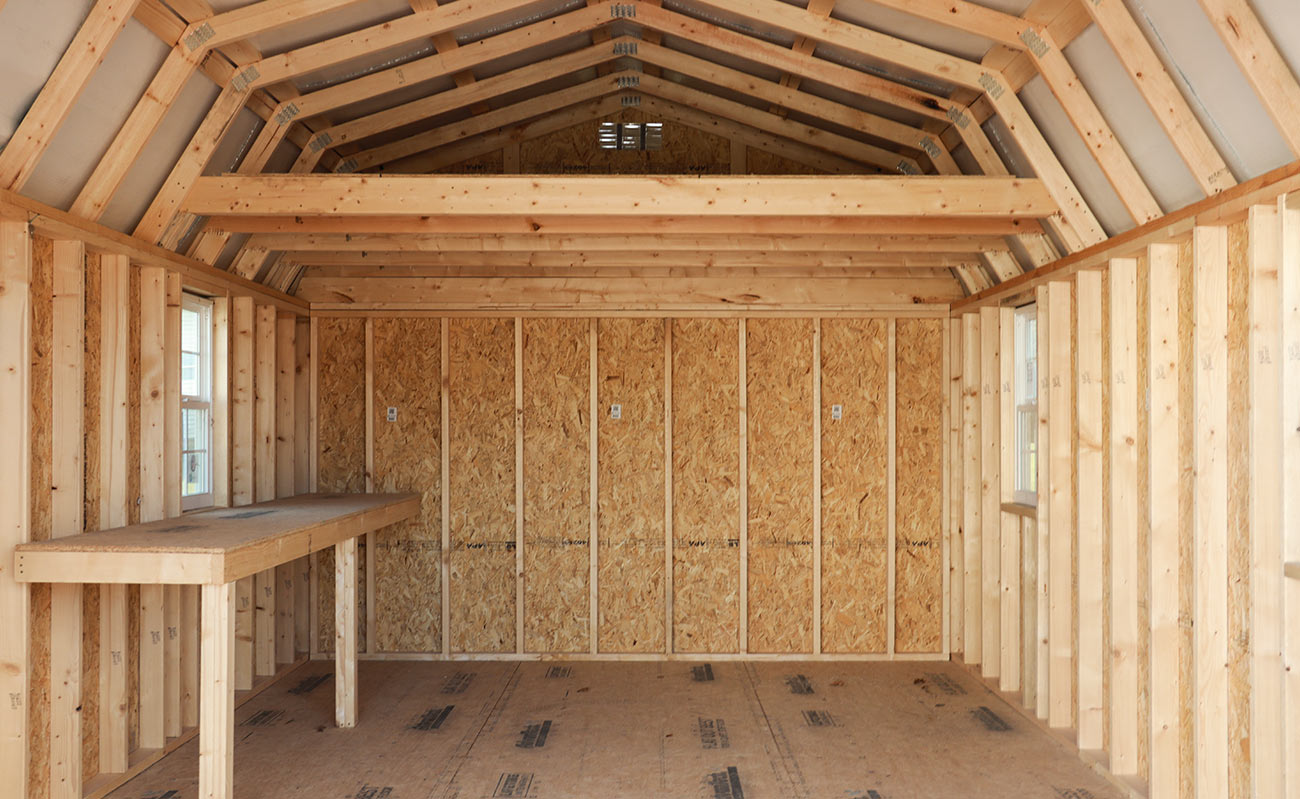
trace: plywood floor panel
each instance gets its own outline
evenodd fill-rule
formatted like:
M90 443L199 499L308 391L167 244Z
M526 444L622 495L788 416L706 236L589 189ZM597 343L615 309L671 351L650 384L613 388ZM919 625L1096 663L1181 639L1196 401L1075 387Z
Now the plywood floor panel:
M961 796L967 799L1004 799L1008 796L1119 798L1120 794L1061 744L1012 709L965 671L951 663L813 663L373 662L360 663L360 716L355 730L333 727L331 662L310 662L241 707L236 714L235 791L243 799L457 797L670 797L674 799ZM113 799L197 795L197 741L191 741L109 796Z

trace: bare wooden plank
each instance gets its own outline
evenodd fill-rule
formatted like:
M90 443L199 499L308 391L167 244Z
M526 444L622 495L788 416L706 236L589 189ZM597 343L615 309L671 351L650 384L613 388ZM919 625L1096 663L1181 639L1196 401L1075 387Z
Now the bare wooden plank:
M236 297L231 300L230 391L230 436L231 502L235 507L255 502L256 491L255 468L256 438L255 414L256 332L255 304L252 297ZM238 691L252 688L255 653L254 586L252 577L246 577L235 589L235 639L234 650L235 672L234 684Z
M258 305L255 310L254 333L254 500L260 502L276 499L276 308L268 305ZM275 674L276 656L276 582L274 568L257 573L254 579L254 675L268 676Z
M1179 754L1181 731L1179 648L1180 521L1177 503L1153 501L1149 509L1151 532L1151 674L1164 676L1152 682L1150 718L1150 796L1154 799L1180 796L1182 779ZM1150 378L1150 408L1149 457L1151 497L1176 497L1180 491L1179 436L1180 401L1179 396L1180 369L1185 368L1179 358L1178 310L1179 279L1177 245L1163 244L1149 248Z
M145 523L165 518L165 469L166 459L164 430L166 413L165 362L165 330L166 272L161 267L142 267L140 273L140 518ZM139 694L139 747L146 749L161 749L165 743L165 611L162 585L147 585L140 588Z
M1109 268L1110 306L1110 465L1111 585L1110 610L1111 630L1109 703L1111 772L1116 775L1139 775L1138 675L1139 641L1139 562L1138 448L1138 354L1137 259L1112 259Z
M964 653L965 608L964 603L964 553L963 530L964 466L962 445L963 399L962 385L964 361L962 343L962 323L960 318L949 319L948 339L949 387L948 409L949 441L946 458L949 472L950 507L948 524L949 542L949 609L950 631L949 642L950 652ZM819 475L821 458L817 458Z
M1071 360L1073 345L1073 310L1072 285L1066 282L1054 281L1049 284L1048 304L1049 308L1050 427L1050 503L1051 533L1049 547L1049 703L1048 724L1054 728L1069 728L1073 723L1074 645L1073 629L1074 603L1072 556L1074 544L1073 506L1075 465L1072 449L1074 406L1074 378Z
M329 494L308 494L238 508L209 510L185 516L185 540L177 540L175 520L163 520L18 546L16 557L18 579L29 582L78 582L176 584L203 584L233 581L332 546L345 538L358 536L406 519L419 509L419 497L413 494Z
M1284 795L1285 759L1284 647L1284 586L1282 569L1285 532L1282 522L1283 496L1283 418L1281 400L1281 371L1284 358L1281 325L1281 221L1277 205L1252 206L1248 217L1250 288L1249 304L1250 436L1250 522L1252 551L1251 592L1251 745L1254 782L1258 795Z
M285 498L295 495L296 443L295 404L295 365L297 321L293 316L276 318L275 391L275 450L276 498ZM295 596L299 566L291 563L276 568L275 635L275 659L277 663L292 663L295 658L295 645L294 641L296 617Z
M1217 227L1196 227L1193 240L1196 300L1195 304L1196 488L1195 534L1196 589L1195 594L1195 781L1197 797L1226 796L1228 791L1228 574L1228 505L1227 452L1228 396L1227 381L1228 275L1227 228Z
M52 355L52 462L51 537L61 537L83 529L84 391L85 352L83 327L85 294L85 246L81 241L55 241L53 246ZM51 587L49 662L50 684L49 771L49 796L64 799L80 799L82 784L81 686L82 666L82 585L73 584Z
M984 656L981 661L981 674L987 678L999 677L1002 652L1001 625L1001 428L1000 354L1002 313L998 308L983 308L980 312L980 429L982 454L981 465L981 588L982 616L981 633Z
M335 715L336 727L345 728L355 727L357 712L357 562L357 537L351 537L335 545L335 625Z
M1018 517L1000 512L1001 503L1013 501L1015 496L1015 457L1016 423L1014 384L1015 378L1014 309L1008 307L998 309L998 350L995 395L1000 423L997 439L997 466L1000 478L998 490L999 572L1000 657L999 687L1003 692L1022 691L1022 635L1021 596L1022 524Z
M199 747L199 796L203 799L233 799L234 709L235 587L229 583L202 586L201 685Z
M1035 578L1036 614L1036 690L1034 711L1037 717L1044 720L1048 719L1050 702L1050 640L1051 606L1050 602L1051 492L1050 472L1051 460L1051 373L1050 317L1051 313L1048 284L1042 284L1035 289L1037 376L1037 487L1035 528L1037 535L1037 568Z
M812 216L852 217L938 214L955 218L1004 216L1042 218L1058 211L1042 182L1030 179L960 176L811 176L708 176L681 178L667 184L659 177L443 176L390 175L380 180L331 174L199 177L182 206L185 212L202 215L368 215L485 214L556 213L606 215L698 214L703 215L786 215L793 206Z
M1300 195L1291 194L1278 199L1278 208L1281 225L1281 243L1278 267L1279 281L1281 340L1279 346L1281 397L1281 483L1289 488L1300 482ZM1285 532L1282 550L1287 578L1283 589L1285 630L1283 640L1284 686L1284 717L1287 721L1283 757L1288 789L1300 769L1300 734L1289 721L1300 716L1300 634L1296 608L1300 608L1300 522L1300 498L1293 489L1282 492L1281 522Z
M1097 271L1083 271L1076 276L1077 320L1075 346L1077 362L1076 388L1078 432L1077 491L1076 497L1078 580L1077 724L1078 744L1081 750L1099 750L1103 748L1103 664L1105 653L1103 643L1104 608L1103 533L1103 392L1104 380L1102 354L1103 319L1102 308L1102 274Z
M165 309L163 323L164 390L163 395L163 489L164 517L171 518L181 515L182 457L180 400L181 378L181 319L182 281L180 273L169 270L165 277ZM166 586L163 595L164 705L164 733L167 738L181 735L183 694L182 675L186 664L182 662L184 644L192 639L196 646L199 628L182 626L181 587Z
M983 598L981 566L982 562L981 479L982 454L980 426L981 418L981 377L982 363L980 358L981 320L977 312L962 315L963 366L962 370L963 390L963 494L964 584L965 606L964 629L964 660L969 665L979 664L983 656L982 629Z

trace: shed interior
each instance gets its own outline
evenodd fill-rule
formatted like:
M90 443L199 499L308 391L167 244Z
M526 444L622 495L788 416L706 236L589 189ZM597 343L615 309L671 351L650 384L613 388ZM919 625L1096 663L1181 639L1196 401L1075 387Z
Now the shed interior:
M12 443L0 468L0 793L6 799L605 797L1027 797L1185 799L1300 798L1300 421L1300 4L1277 0L0 0L0 437Z

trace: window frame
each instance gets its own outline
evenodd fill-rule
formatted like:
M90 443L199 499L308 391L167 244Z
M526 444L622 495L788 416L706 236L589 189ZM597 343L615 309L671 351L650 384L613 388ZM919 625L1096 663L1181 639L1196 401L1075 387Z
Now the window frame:
M1038 445L1038 404L1040 400L1038 388L1037 317L1036 303L1029 303L1013 309L1013 446L1014 452L1013 501L1018 504L1037 507L1038 502L1037 459L1041 457L1041 450ZM1032 399L1025 397L1026 389L1033 390ZM1026 349L1032 349L1033 359L1027 357ZM1032 453L1032 461L1028 456Z
M214 462L213 443L213 354L214 324L213 303L211 299L186 292L182 294L182 319L186 311L200 313L199 349L197 353L182 349L178 351L176 357L182 361L178 373L181 377L181 384L178 388L180 399L180 453L181 511L190 511L213 507L215 503L213 466ZM206 491L188 495L184 493L186 484L185 471L187 458L195 453L206 457ZM206 412L207 424L202 433L204 438L202 448L187 449L185 445L185 410L200 410ZM196 354L199 358L199 395L184 394L184 354Z

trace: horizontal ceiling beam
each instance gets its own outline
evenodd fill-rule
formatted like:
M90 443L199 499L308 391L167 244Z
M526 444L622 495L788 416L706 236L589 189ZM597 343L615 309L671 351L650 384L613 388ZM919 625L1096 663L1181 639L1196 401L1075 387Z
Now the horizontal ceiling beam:
M785 277L852 277L861 279L884 278L914 278L929 279L950 277L952 266L894 267L821 267L801 265L790 266L708 267L686 266L567 266L563 267L477 266L383 266L312 265L305 268L304 277L322 278L399 277L489 278L496 277L541 278L606 278L633 277L669 279L673 278L760 277L766 278Z
M388 216L574 214L600 216L695 215L876 217L880 216L930 216L944 218L1016 217L1045 218L1058 210L1042 182L1032 179L974 176L833 176L791 177L711 176L707 177L453 176L264 175L200 177L181 206L186 213L201 215L283 215Z
M810 266L825 267L935 267L978 262L978 256L972 253L818 252L776 251L594 251L483 252L375 252L341 251L289 252L289 260L309 266L355 266L383 270L411 267L546 267L563 268L577 266L620 267L631 266L722 267Z
M775 216L724 216L698 217L671 215L663 216L616 217L587 215L559 215L539 213L523 215L407 216L388 215L356 217L262 215L214 215L208 219L208 229L236 233L407 233L504 235L540 233L558 235L625 233L630 227L641 232L692 235L727 233L750 235L996 235L1042 234L1040 222L1029 219L987 218L945 219L919 216L839 217Z
M465 235L415 234L320 233L316 234L263 234L250 238L247 246L265 249L301 252L320 251L387 251L464 253L487 252L584 252L599 251L622 252L738 251L835 252L855 253L876 252L918 252L973 253L1008 249L1005 241L998 236L810 235L726 235L620 234L555 235L545 234L469 234Z
M675 308L690 306L761 309L832 308L854 309L880 305L911 305L919 303L946 303L964 296L955 278L918 279L913 278L861 280L852 278L773 278L769 279L695 278L672 280L633 278L586 279L528 278L318 278L304 275L299 284L298 296L311 302L395 310L436 305L443 310L498 308L523 311L548 308L585 308L606 310L620 308Z

